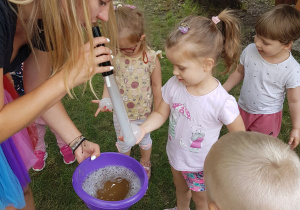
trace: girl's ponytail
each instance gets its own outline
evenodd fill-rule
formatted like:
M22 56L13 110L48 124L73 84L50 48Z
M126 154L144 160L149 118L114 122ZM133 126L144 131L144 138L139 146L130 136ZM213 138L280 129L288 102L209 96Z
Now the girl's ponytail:
M222 27L221 31L223 35L224 39L224 44L222 58L223 56L226 65L226 69L224 73L227 73L236 68L237 65L239 60L240 50L240 43L241 25L239 20L233 15L233 11L232 11L225 9L218 15L218 19L222 22Z

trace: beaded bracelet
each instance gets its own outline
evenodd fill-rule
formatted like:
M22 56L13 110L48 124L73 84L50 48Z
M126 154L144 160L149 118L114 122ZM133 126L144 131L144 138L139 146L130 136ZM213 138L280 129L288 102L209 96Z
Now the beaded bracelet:
M72 150L73 156L75 151L83 142L84 141L87 139L82 135L81 135L77 137L69 143L69 145Z

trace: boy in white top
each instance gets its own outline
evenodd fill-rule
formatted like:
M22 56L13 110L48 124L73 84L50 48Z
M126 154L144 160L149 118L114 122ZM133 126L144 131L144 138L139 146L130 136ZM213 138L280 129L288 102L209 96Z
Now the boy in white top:
M300 161L296 152L292 151L289 146L280 140L268 135L255 132L249 132L240 131L229 133L221 137L212 147L205 160L204 169L204 176L208 201L209 210L300 210Z
M243 85L241 89L239 101L238 102L242 118L245 124L246 130L259 132L277 137L280 131L283 105L286 92L292 120L292 130L290 134L289 143L293 149L299 144L300 138L300 66L298 62L294 59L289 50L294 41L300 38L300 12L288 5L281 4L275 7L261 16L258 20L255 27L256 33L254 43L245 48L240 59L240 64L236 70L228 79L223 86L228 92L236 85L243 80Z

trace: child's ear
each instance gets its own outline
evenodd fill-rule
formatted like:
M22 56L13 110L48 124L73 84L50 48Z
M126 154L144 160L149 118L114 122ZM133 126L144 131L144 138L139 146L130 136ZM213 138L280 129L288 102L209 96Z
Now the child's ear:
M146 35L144 34L143 34L140 39L140 41L143 41L145 39Z
M289 42L291 43L285 45L284 49L291 51L292 46L293 42Z
M215 65L215 62L213 58L205 58L204 62L203 60L204 67L204 71L211 71Z

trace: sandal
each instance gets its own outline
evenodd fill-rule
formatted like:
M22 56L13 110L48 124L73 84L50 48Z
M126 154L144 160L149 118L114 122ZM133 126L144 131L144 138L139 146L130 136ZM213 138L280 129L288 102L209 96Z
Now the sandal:
M140 160L140 163L143 167L145 170L148 177L148 181L150 179L151 175L151 162L150 161L146 162L141 162Z

